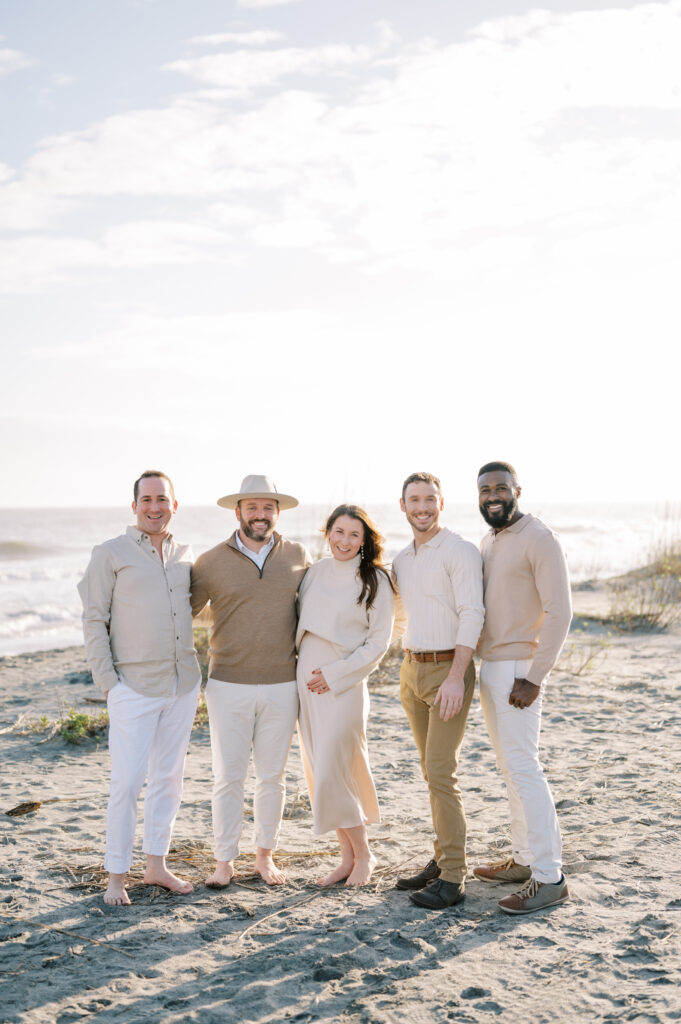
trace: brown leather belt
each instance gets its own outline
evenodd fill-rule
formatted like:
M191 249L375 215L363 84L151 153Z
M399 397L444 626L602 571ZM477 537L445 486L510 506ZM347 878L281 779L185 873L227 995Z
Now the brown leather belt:
M413 651L409 649L405 649L404 653L408 661L414 661L422 663L432 663L436 664L443 662L452 661L455 655L455 649L425 652L421 651Z

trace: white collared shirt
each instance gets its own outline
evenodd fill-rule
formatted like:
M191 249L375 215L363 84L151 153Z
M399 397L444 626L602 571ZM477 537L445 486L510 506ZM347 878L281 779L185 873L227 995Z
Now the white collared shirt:
M482 562L480 555L475 546L443 526L432 538L417 549L412 541L394 558L393 567L407 620L403 641L404 648L420 651L450 650L458 644L475 649L484 621Z
M235 534L235 538L238 549L255 563L259 570L262 570L265 561L268 555L274 546L275 540L274 535L271 536L269 542L262 547L259 551L252 550L244 545L240 538L239 529Z

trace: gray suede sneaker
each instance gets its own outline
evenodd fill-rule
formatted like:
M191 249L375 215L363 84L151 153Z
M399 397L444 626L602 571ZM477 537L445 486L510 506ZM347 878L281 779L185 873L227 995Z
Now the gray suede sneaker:
M499 901L498 905L503 912L510 914L527 914L565 902L569 896L565 875L561 875L561 879L556 883L541 883L532 878L517 892Z
M490 883L497 882L511 882L520 883L531 879L531 871L529 867L517 864L511 856L503 860L496 861L474 868L473 875L479 880Z

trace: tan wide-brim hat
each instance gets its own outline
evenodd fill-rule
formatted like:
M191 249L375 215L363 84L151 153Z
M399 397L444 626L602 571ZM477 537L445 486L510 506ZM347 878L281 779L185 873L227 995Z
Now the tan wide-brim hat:
M279 493L269 477L262 475L248 475L242 482L240 492L224 496L218 500L217 504L221 507L229 509L236 509L238 502L247 498L264 499L274 498L278 503L280 510L287 510L296 507L299 503L297 499L289 495Z

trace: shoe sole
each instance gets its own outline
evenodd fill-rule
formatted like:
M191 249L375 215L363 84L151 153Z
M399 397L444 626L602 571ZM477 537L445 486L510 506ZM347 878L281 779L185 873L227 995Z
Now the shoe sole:
M447 903L440 906L418 902L414 899L410 897L410 901L416 906L422 909L431 910L440 910L449 909L464 902L465 898L465 894L451 903Z
M557 899L550 903L546 903L539 907L524 909L512 909L498 904L501 911L508 914L515 915L524 915L537 912L566 902L569 898L569 894Z

